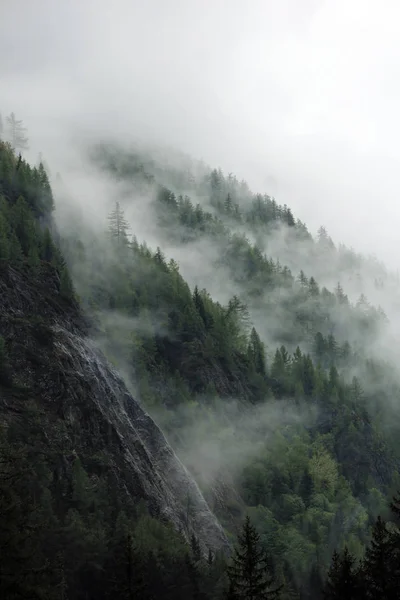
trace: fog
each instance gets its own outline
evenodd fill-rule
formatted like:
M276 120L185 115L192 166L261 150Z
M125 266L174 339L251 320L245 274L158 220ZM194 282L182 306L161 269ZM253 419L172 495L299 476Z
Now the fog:
M4 115L13 110L29 129L32 153L41 150L56 168L65 166L65 155L78 135L95 136L110 132L124 139L131 135L153 143L169 144L248 180L253 189L274 194L280 203L288 203L313 232L323 222L334 239L379 256L397 269L397 221L400 209L397 200L397 175L400 165L398 108L400 99L400 84L396 80L400 59L397 26L400 8L396 1L350 1L286 0L278 3L267 0L251 0L246 3L230 0L150 0L146 2L118 0L111 4L102 0L56 2L49 0L2 0L0 8L0 109Z

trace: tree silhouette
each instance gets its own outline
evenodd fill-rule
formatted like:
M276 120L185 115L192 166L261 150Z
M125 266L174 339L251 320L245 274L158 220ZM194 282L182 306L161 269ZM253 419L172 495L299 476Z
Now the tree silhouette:
M116 240L119 244L127 241L127 233L130 227L126 220L125 221L124 212L121 207L119 202L117 200L114 210L110 213L108 217L109 223L109 232L114 240Z
M396 536L394 532L390 531L385 521L379 516L374 526L372 534L372 539L370 544L366 551L364 566L367 595L370 600L394 600L400 598L400 569L399 554L396 548Z
M7 132L9 140L13 149L27 150L29 148L28 143L28 138L24 134L27 130L23 125L23 121L16 119L15 113L12 112L9 116L6 117L7 127Z
M357 600L362 598L360 587L360 581L359 572L355 564L355 560L346 547L342 555L335 551L332 558L331 566L328 572L327 580L324 587L323 596L324 600Z
M264 550L260 547L260 537L255 528L251 525L249 517L246 517L242 532L238 537L239 547L235 549L234 555L232 559L232 564L228 568L229 586L226 598L230 600L270 600L278 598L282 587L273 589L274 583L274 578L270 570L270 562L268 557Z

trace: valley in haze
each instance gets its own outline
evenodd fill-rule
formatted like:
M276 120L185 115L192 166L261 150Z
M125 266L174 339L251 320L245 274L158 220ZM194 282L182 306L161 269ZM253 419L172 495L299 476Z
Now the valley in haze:
M400 63L396 32L397 4L303 2L250 2L247 11L238 3L171 2L169 9L162 2L72 3L63 7L41 0L37 4L5 2L0 9L0 52L9 58L0 64L0 594L3 598L77 599L261 599L400 598L400 380L398 342L400 338L397 203L397 91L390 66Z

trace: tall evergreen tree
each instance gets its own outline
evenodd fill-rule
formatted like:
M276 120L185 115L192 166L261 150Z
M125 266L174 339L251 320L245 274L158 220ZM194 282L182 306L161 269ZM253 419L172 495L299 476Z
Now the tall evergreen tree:
M253 364L255 368L256 372L264 376L266 375L265 358L265 352L264 345L261 340L257 332L253 326L250 334L250 338L248 346L248 355Z
M341 557L335 550L332 559L332 563L328 573L327 580L323 592L323 596L324 600L360 600L363 596L361 592L359 573L355 564L355 560L346 547Z
M24 135L27 130L23 125L23 120L17 120L14 111L8 116L6 117L7 127L7 135L13 149L16 150L26 150L29 148L28 143L28 138Z
M118 244L125 243L127 240L127 233L130 227L124 216L124 212L120 205L120 204L117 200L114 210L108 215L109 225L109 232L113 239L116 240Z
M238 538L239 548L236 548L232 559L232 563L227 570L229 581L229 586L226 598L232 600L270 600L278 598L282 588L275 586L275 579L271 572L269 559L266 553L260 546L260 537L256 530L252 525L248 516L246 519L242 531Z
M373 529L371 542L366 552L364 567L364 573L366 585L366 597L371 600L394 600L400 598L400 566L399 553L396 547L394 534L389 530L385 521L379 516Z

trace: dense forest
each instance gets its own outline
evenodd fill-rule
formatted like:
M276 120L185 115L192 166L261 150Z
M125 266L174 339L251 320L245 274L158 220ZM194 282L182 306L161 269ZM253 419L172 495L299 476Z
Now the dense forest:
M68 477L57 478L56 459L46 448L41 397L34 403L20 404L17 416L7 400L11 393L23 398L26 390L14 373L13 340L0 330L0 362L2 407L0 505L0 589L4 598L309 598L398 598L400 594L399 502L394 499L400 486L397 400L400 388L391 356L379 356L373 347L391 324L383 310L370 304L363 292L353 301L342 283L354 275L357 290L365 290L358 272L368 275L370 288L379 291L397 282L380 264L334 244L323 227L315 239L289 209L266 195L254 194L233 176L192 163L176 165L107 143L90 149L88 161L115 185L100 228L71 207L71 195L60 181L54 183L55 200L43 162L32 168L17 152L28 146L21 122L9 116L8 142L0 142L0 255L2 276L11 268L33 281L54 277L62 311L79 310L90 318L90 335L131 386L135 395L163 429L172 446L193 475L234 548L230 556L201 550L195 535L187 545L180 532L153 516L146 505L126 505L116 492L110 471L97 469L93 457L71 455ZM128 218L135 203L144 203L159 245L153 248L142 238L143 225ZM179 258L197 248L211 248L206 265L190 264L200 275L184 273L171 247ZM48 335L46 319L31 321L37 336ZM272 255L277 238L288 265ZM337 282L329 289L328 278Z

